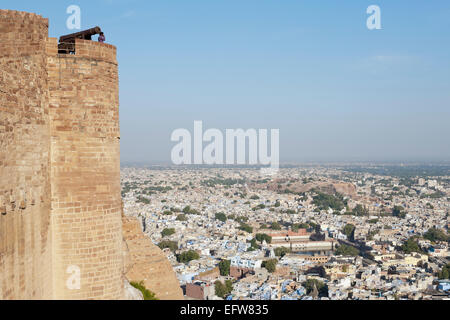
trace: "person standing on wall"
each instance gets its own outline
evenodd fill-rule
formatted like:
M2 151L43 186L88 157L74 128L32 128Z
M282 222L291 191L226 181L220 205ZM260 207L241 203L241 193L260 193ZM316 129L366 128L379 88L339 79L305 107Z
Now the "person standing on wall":
M105 33L101 32L98 39L98 42L104 43L106 39L104 34Z

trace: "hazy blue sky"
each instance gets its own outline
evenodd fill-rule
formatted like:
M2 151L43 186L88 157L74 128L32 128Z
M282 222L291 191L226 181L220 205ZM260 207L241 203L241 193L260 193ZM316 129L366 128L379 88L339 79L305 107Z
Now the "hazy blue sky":
M66 29L66 8L72 4L80 5L82 12L82 29L99 25L106 32L107 42L117 45L120 72L122 161L168 161L174 143L170 142L170 133L177 128L192 129L194 120L203 120L205 128L280 128L280 161L331 160L450 160L450 1L362 0L335 1L299 0L167 0L133 1L111 0L69 1L1 1L1 8L37 12L50 19L50 37L73 32ZM373 3L381 7L382 30L368 30L366 8Z

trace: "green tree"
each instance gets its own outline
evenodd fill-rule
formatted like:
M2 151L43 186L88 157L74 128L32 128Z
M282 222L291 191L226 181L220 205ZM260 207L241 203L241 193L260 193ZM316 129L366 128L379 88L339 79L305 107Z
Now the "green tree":
M191 209L191 207L190 206L186 206L183 210L183 213L188 214L190 213Z
M350 241L353 241L354 239L355 226L352 224L347 224L343 229L342 231L347 237Z
M433 242L442 241L449 241L449 237L443 230L432 227L434 228L430 228L424 235L424 238L429 240Z
M231 261L229 260L221 260L219 264L220 275L223 276L229 276L230 272Z
M353 209L352 213L357 216L364 216L368 214L368 212L367 208L364 207L360 204L359 204Z
M359 250L351 246L345 245L341 245L336 249L335 254L335 255L352 256L358 256L359 254Z
M327 285L323 282L319 280L315 279L309 279L301 285L303 285L305 287L307 294L311 294L314 290L314 288L317 288L319 295L319 296L323 297L327 297L328 295L328 289Z
M439 273L438 275L439 279L443 280L446 279L450 279L450 264L446 264Z
M244 231L248 233L252 233L253 232L253 228L247 224L243 223L241 223L239 229L240 230Z
M162 237L164 237L172 235L176 232L174 228L165 228L161 233Z
M215 215L215 219L220 221L222 222L226 222L227 220L227 216L222 212L217 213Z
M291 226L292 231L297 232L298 232L299 229L309 229L310 227L310 225L306 223L298 223L300 224L295 224Z
M284 247L278 247L274 249L274 252L276 256L280 257L284 257L286 254L291 252L292 251L288 248Z
M238 217L234 217L234 219L232 219L239 223L244 223L248 221L248 218L246 217L240 216L236 216ZM231 219L230 216L229 218Z
M263 204L260 204L255 207L251 209L253 210L251 211L255 211L260 210L265 208L267 207Z
M227 295L231 293L233 290L233 282L230 280L225 280L225 287L227 291Z
M414 252L423 253L423 252L418 243L418 242L415 237L412 237L402 244L401 250L405 253L412 253Z
M265 267L268 272L272 273L276 271L276 268L278 261L277 259L269 259L271 260L267 260L262 263L262 266L264 269Z
M272 242L272 237L266 234L263 234L259 233L257 234L256 235L256 240L260 242L261 244L263 241L267 241L265 242L269 244Z
M231 281L226 279L225 284L218 280L214 283L215 285L215 294L219 297L224 298L231 293L233 289L233 285Z
M200 212L194 209L189 206L187 206L183 209L183 213L185 214L189 214L198 215L199 213Z
M162 249L169 248L172 252L176 252L174 251L178 250L178 243L175 241L163 240L165 241L161 241L158 245L159 248Z
M333 195L326 194L318 191L316 191L317 195L313 197L313 204L320 210L327 210L330 208L334 210L335 211L341 211L345 206L342 195L339 194Z
M146 204L150 204L150 200L141 196L138 196L137 201L138 202Z
M394 206L393 210L392 211L392 215L396 217L403 218L407 217L406 216L406 213L404 208L401 206Z
M272 222L271 225L271 229L274 230L281 230L281 227L279 223L277 222Z
M216 296L223 298L225 297L226 293L226 288L224 284L220 281L218 279L215 283L215 292Z
M176 220L179 221L186 221L188 220L185 214L181 214L177 216Z
M200 258L199 254L196 251L190 250L177 255L177 261L181 263L187 263L193 260L196 260Z
M251 246L250 249L253 249L249 251L253 251L255 249L259 249L260 247L257 243L257 242L256 238L253 238L250 242Z

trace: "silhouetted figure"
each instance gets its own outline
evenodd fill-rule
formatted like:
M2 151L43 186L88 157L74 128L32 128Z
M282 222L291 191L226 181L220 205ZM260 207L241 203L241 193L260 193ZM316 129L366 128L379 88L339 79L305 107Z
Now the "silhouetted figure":
M104 43L106 39L104 34L105 33L101 32L98 39L98 42Z

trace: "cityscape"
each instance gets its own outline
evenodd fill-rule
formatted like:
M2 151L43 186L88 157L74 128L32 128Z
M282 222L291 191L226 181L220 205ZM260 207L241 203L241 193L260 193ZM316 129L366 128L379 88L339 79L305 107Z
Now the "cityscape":
M184 168L157 166L137 167L123 167L121 171L122 191L125 215L139 218L144 231L164 252L176 273L186 299L271 300L347 300L422 300L449 299L449 246L450 173L448 165L425 166L415 165L361 165L315 165L282 167L275 179L261 177L260 170L248 168Z

